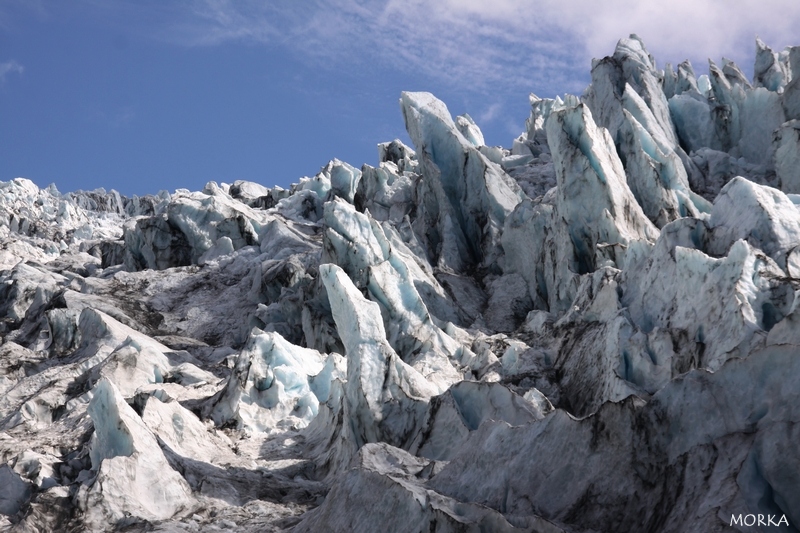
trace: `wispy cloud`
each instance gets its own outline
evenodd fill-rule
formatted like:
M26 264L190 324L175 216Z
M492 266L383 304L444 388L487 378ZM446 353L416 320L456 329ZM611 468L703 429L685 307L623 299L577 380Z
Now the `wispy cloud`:
M453 86L486 92L493 87L530 86L538 74L546 68L550 79L560 78L565 84L573 77L570 72L579 67L585 71L589 61L575 65L573 49L582 47L579 42L559 28L548 28L537 23L538 31L523 27L511 13L500 17L483 8L463 7L455 0L431 3L420 0L392 0L370 1L346 0L309 0L300 6L295 2L277 0L269 3L247 1L207 0L186 10L184 19L163 33L167 38L186 45L207 46L231 41L252 42L283 46L289 51L330 66L368 69L378 66L443 80Z
M499 115L502 109L502 104L498 103L494 103L489 106L483 111L479 114L477 118L480 123L485 123L490 122L496 119Z
M301 4L288 0L275 0L267 3L250 0L209 0L191 4L179 26L170 30L170 37L188 45L213 45L234 40L282 45L293 51L338 67L343 62L375 63L439 78L455 85L486 92L501 83L505 88L517 86L561 87L566 91L581 91L576 78L585 79L591 58L611 54L617 39L638 32L662 65L665 61L677 62L687 58L698 64L724 55L740 62L751 60L756 34L778 47L798 40L796 29L800 24L800 4L795 0L680 0L669 2L630 0L609 0L599 5L593 0L530 0L499 0L489 3L484 0L310 0Z
M7 77L8 76L13 73L22 74L24 70L23 66L14 60L10 60L2 63L0 63L0 83L4 83Z
M746 70L751 70L755 47L754 41L757 34L777 48L800 43L797 29L800 24L800 3L793 0L681 0L666 2L631 0L609 0L602 3L602 8L594 7L594 2L581 1L567 3L547 2L562 12L558 15L550 15L556 23L567 23L582 37L587 49L595 56L609 54L617 39L632 33L640 34L660 65L689 58L705 72L705 61L710 58L717 60L724 56L736 60Z

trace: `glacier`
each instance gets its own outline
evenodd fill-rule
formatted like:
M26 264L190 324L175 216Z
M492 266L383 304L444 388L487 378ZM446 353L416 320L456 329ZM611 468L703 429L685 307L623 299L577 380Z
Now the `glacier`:
M0 185L0 531L429 531L612 532L755 531L733 519L734 515L783 517L776 531L800 531L800 388L800 46L776 51L757 38L753 80L726 58L699 76L690 62L659 67L640 37L633 34L591 65L591 83L582 94L545 99L532 94L525 130L506 147L490 146L471 115L452 116L444 102L427 92L403 92L398 105L413 147L396 140L377 144L377 163L360 167L335 159L287 189L242 180L131 198L103 189L65 193L20 177Z

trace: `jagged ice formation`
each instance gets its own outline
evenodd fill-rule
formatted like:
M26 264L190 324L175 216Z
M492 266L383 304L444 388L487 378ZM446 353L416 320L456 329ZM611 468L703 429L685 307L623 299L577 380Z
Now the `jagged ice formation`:
M800 528L800 297L800 46L775 52L758 39L753 81L728 59L698 77L689 62L659 69L640 38L622 39L612 55L592 62L592 82L583 95L545 100L531 94L531 116L510 149L488 146L471 116L452 117L444 103L427 93L403 93L399 103L414 149L397 140L378 145L379 165L357 168L336 159L287 190L243 181L130 199L104 190L63 194L21 178L0 185L0 529L14 531L220 531L443 531L612 532L753 531L738 515L771 517L777 532Z

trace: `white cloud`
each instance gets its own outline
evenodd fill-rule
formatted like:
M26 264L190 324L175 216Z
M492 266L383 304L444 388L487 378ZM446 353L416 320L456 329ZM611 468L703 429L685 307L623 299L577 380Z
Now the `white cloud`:
M233 40L283 45L293 52L335 67L344 67L382 65L407 73L414 73L445 80L452 86L486 91L493 86L528 86L540 71L548 70L550 78L560 78L566 82L571 78L570 72L577 69L573 53L562 45L570 36L556 39L557 33L545 28L537 32L524 31L516 20L509 21L490 12L461 9L448 2L399 1L311 0L301 3L276 0L268 4L222 0L206 0L200 8L194 8L177 28L171 28L167 35L187 45L213 45ZM580 67L584 72L589 64L587 59Z
M21 74L24 71L24 67L15 61L11 60L1 63L0 64L0 83L5 82L6 77L10 74L15 73Z
M481 123L485 123L490 122L496 119L499 115L502 108L502 104L498 103L494 103L484 110L478 117L478 121Z
M490 3L483 0L310 0L299 3L293 0L273 0L267 3L250 0L207 0L192 7L178 28L171 28L171 36L189 45L212 45L234 40L280 45L335 67L376 63L445 80L453 86L488 93L496 87L547 87L574 92L583 90L591 58L612 54L617 39L635 32L641 36L660 64L691 59L699 72L705 72L705 59L726 56L740 63L746 72L751 69L756 34L773 46L781 48L799 39L795 28L800 27L800 3L795 0L610 0L495 0Z
M782 48L787 45L800 44L797 28L800 23L800 4L794 0L680 0L669 2L637 0L610 0L603 3L602 9L593 8L591 2L571 2L559 8L563 10L560 15L553 15L553 19L566 22L582 36L588 51L595 56L608 54L616 40L631 33L640 35L660 64L669 61L674 63L689 57L704 72L707 58L717 60L725 56L740 62L745 70L751 70L755 46L754 41L757 34L774 47Z

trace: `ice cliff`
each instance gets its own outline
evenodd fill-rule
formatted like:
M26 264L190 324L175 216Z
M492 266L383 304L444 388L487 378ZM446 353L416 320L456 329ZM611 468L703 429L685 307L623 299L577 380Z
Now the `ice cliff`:
M444 103L429 93L402 93L399 106L414 149L397 140L378 144L378 165L357 168L336 159L286 190L243 181L133 198L102 190L64 194L20 178L0 185L0 529L14 531L426 531L615 532L752 531L732 516L772 516L780 532L800 529L800 310L800 46L777 52L757 40L753 80L727 59L698 76L689 62L659 68L637 35L620 41L612 55L592 62L591 84L582 95L547 100L533 95L526 130L507 148L487 146L480 128L468 114L453 118Z

